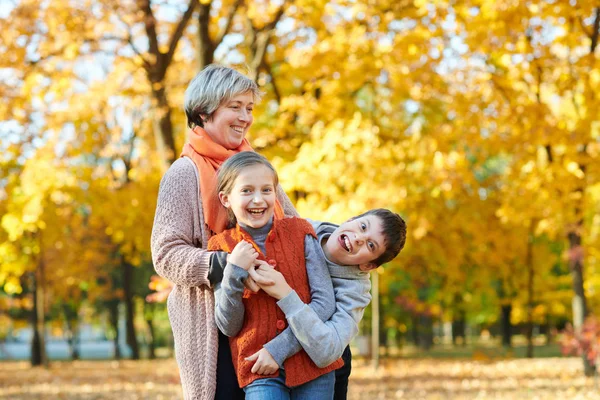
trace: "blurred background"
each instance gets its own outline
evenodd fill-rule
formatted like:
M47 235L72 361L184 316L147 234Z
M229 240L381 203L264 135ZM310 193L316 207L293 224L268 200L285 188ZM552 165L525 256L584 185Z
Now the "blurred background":
M193 76L212 61L232 66L256 80L265 94L249 136L250 143L276 165L283 186L303 217L339 222L368 209L385 206L403 215L410 234L399 258L373 272L374 296L353 346L355 358L374 370L406 370L399 359L436 369L439 363L419 364L418 358L458 359L487 362L524 357L557 357L561 351L580 357L563 360L575 371L569 380L594 374L600 328L592 317L600 302L600 6L599 0L270 0L0 0L0 347L0 386L31 374L30 364L58 370L78 367L69 361L171 358L173 342L164 301L170 285L154 275L150 252L150 237L160 178L180 153L187 129L182 107L184 90ZM16 386L6 392L10 398L46 398L41 388L34 397ZM381 398L426 397L398 387ZM169 359L171 393L178 393L176 365ZM545 372L562 361L555 358L538 368ZM138 367L108 363L129 373ZM34 368L32 382L45 374ZM577 389L592 387L584 377ZM518 363L498 369L523 369ZM60 398L89 398L69 393ZM384 379L379 371L368 379Z

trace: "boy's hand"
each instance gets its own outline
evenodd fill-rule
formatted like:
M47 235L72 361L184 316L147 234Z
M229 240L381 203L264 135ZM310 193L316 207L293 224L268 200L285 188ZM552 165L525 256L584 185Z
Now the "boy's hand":
M248 361L256 361L251 370L251 372L256 374L263 375L269 375L275 373L279 368L277 363L266 349L262 348L261 350L250 356L245 359Z
M258 256L258 253L251 244L246 241L240 241L234 248L228 258L229 262L236 265L245 270L248 270L252 266L253 266Z
M260 265L256 270L257 274L263 279L270 280L275 283L271 286L263 286L259 284L264 291L272 297L279 300L285 297L292 292L292 288L290 287L285 279L281 273L270 266Z

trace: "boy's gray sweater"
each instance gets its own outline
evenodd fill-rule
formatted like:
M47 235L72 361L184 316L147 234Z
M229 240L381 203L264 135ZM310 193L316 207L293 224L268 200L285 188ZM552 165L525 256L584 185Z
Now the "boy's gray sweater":
M356 266L346 266L336 264L327 259L321 247L317 246L326 260L333 285L336 303L336 310L330 319L324 322L319 317L310 307L303 303L294 291L277 303L285 314L294 336L317 366L324 367L341 357L344 350L351 340L358 332L358 325L364 314L364 310L371 301L370 289L371 285L369 272L362 271ZM309 220L316 232L319 244L330 236L338 226L330 223ZM298 349L293 346L288 346L289 353L286 358L295 353ZM275 339L264 347L272 354L269 346ZM281 367L280 355L276 359Z

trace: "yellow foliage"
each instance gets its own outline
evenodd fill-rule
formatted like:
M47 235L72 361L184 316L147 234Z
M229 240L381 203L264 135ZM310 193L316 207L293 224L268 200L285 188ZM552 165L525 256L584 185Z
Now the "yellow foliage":
M302 216L340 222L371 208L388 207L408 220L408 244L396 261L385 268L386 278L401 270L410 275L411 285L424 287L439 279L442 291L455 293L473 289L464 300L473 308L481 295L493 293L492 284L500 280L515 305L514 320L522 322L528 241L534 242L536 316L569 314L560 287L571 284L569 275L553 276L553 265L568 262L554 255L567 248L566 229L581 218L586 271L590 271L586 291L596 294L600 240L599 123L598 119L600 71L597 52L590 53L589 33L594 10L592 2L581 2L575 9L566 2L484 0L473 2L424 1L334 2L323 0L301 0L284 6L284 14L270 34L264 57L255 71L266 97L257 109L249 140L276 165L283 186ZM117 255L137 267L150 262L150 237L158 187L163 170L154 116L170 113L178 152L185 139L185 117L181 109L185 87L198 68L196 56L197 27L186 29L171 64L161 71L160 58L140 44L149 42L134 4L90 1L89 7L76 7L70 2L18 2L3 33L6 56L0 62L8 77L0 84L2 121L15 124L15 133L3 134L0 146L0 284L7 293L21 290L18 278L36 268L38 255L46 261L55 296L70 296L86 278L105 278ZM273 21L282 3L261 0L245 4L234 18L227 39L217 47L216 61L251 65L261 39L254 35ZM231 2L199 1L212 7L209 29L212 41L218 39ZM157 14L157 48L164 53L178 21ZM152 90L168 93L160 110ZM108 289L90 283L91 298ZM103 40L106 33L116 36L133 40ZM541 296L546 286L554 297Z

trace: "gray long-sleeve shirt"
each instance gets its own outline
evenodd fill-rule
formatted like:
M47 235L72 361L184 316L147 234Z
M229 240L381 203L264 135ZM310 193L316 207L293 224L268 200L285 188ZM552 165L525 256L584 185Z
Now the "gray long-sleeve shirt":
M223 280L215 285L215 318L217 326L226 336L235 336L242 328L245 312L242 300L244 288L243 280L248 277L248 272L228 262L223 272ZM313 312L320 320L324 321L330 318L335 310L334 293L332 283L326 266L326 262L320 246L314 237L307 234L304 245L305 249L306 267L311 294L311 300L310 307ZM289 327L264 346L282 368L286 359L303 348ZM264 228L254 229L246 226L242 226L252 237L263 253L265 253L265 239L271 228L272 224L267 224ZM211 257L211 263L219 262L223 258Z
M336 310L331 319L323 322L294 292L279 301L278 305L286 315L288 323L295 336L309 356L318 367L325 367L339 358L351 340L358 332L358 325L363 316L365 309L371 300L370 288L371 288L370 276L368 272L361 271L357 266L347 266L339 265L327 259L320 245L319 248L326 261L333 284L336 303ZM309 220L315 229L319 243L328 238L338 226L330 223Z

